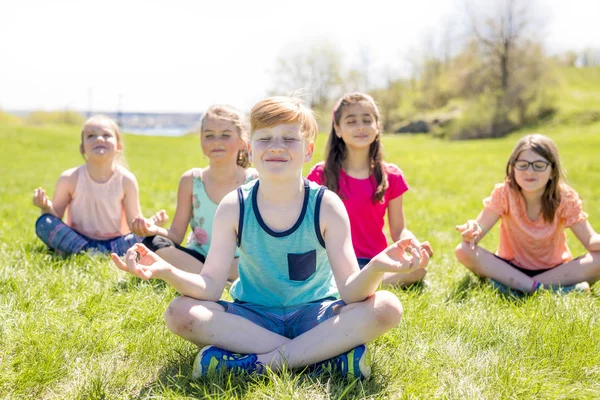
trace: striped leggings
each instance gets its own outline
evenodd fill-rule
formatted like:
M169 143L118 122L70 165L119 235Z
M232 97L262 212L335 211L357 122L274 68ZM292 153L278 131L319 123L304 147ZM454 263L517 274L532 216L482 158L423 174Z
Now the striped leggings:
M55 250L60 254L65 255L73 254L89 250L94 250L108 254L112 252L122 256L133 244L140 242L143 239L132 233L111 239L105 240L98 240L87 237L79 233L67 225L60 219L50 214L43 214L37 220L35 225L37 236L49 247Z

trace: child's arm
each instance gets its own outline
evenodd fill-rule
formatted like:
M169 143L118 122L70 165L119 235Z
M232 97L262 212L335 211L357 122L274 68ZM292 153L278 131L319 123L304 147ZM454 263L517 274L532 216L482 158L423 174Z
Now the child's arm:
M132 224L132 232L140 236L146 236L159 235L170 239L175 243L179 244L182 243L192 214L192 198L193 184L192 169L184 173L181 178L179 183L177 199L177 204L172 224L168 230L158 224L149 221L143 218L136 218Z
M403 209L403 203L402 196L399 196L389 202L387 210L388 216L388 224L390 228L390 235L393 241L396 242L405 239L412 239L417 243L419 247L425 249L430 257L434 254L428 241L421 243L411 231L406 228L405 219Z
M346 209L340 199L330 191L326 191L323 198L320 217L320 221L326 246L328 256L340 295L346 303L358 302L363 301L375 292L378 287L384 272L408 273L420 268L424 268L423 262L428 262L428 253L424 249L420 255L417 247L409 243L410 239L394 244L378 255L362 270L358 269L358 264L351 240L350 225ZM406 249L412 253L408 258L405 253ZM394 251L389 252L393 245Z
M50 201L44 189L40 187L34 190L33 204L41 209L41 214L50 214L60 219L63 218L66 208L72 199L72 194L76 185L77 177L77 167L63 172L59 178L56 185L54 195L52 201Z
M136 244L127 251L124 263L114 252L111 256L117 267L133 275L146 280L151 278L162 279L183 295L195 298L200 300L217 301L220 297L225 286L230 267L235 255L237 221L239 217L239 206L237 202L237 194L233 192L225 197L217 209L214 226L211 246L201 274L190 273L176 268L148 249L142 244ZM139 253L139 261L135 260Z
M487 208L484 208L480 213L475 220L469 220L464 224L456 226L456 230L461 233L463 241L469 242L472 249L484 237L500 218L500 216Z
M129 228L132 229L132 223L136 217L141 217L142 215L141 207L139 197L139 186L136 178L130 171L123 171L123 183L124 197L122 202L125 210L125 215L129 225Z
M590 252L596 252L600 251L600 235L596 233L591 225L588 220L584 220L572 225L570 228L575 235L581 242L586 249Z

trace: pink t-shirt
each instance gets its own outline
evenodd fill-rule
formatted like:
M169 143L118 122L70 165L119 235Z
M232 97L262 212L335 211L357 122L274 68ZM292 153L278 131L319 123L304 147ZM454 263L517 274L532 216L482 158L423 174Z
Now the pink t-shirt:
M350 221L353 246L357 257L370 259L386 248L388 244L386 236L383 231L384 223L384 218L389 202L405 193L409 188L400 169L395 164L382 163L386 172L389 185L382 202L373 203L373 195L376 188L376 183L373 175L366 179L358 179L348 176L344 171L340 170L339 194L348 212ZM323 174L324 162L320 162L313 167L307 178L319 184L323 184L324 178Z
M548 269L572 260L573 257L566 242L566 234L565 229L581 221L585 221L588 216L583 210L582 201L576 191L564 183L560 186L561 200L552 223L548 223L541 217L534 222L530 221L526 212L525 200L519 192L512 190L507 183L496 184L490 196L482 201L484 206L501 217L499 249L496 254L522 268L532 270Z

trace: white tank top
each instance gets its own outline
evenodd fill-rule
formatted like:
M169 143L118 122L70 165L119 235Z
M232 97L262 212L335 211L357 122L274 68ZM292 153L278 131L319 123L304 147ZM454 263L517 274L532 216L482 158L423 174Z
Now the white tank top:
M92 239L104 240L122 236L130 232L126 219L123 203L124 192L123 187L123 167L118 166L109 180L103 184L93 181L88 172L87 165L83 165L77 168L77 181L72 200L67 210L66 223L78 232Z

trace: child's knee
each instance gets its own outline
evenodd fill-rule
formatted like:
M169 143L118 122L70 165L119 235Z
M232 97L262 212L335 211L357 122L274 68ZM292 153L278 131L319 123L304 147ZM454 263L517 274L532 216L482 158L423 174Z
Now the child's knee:
M35 223L35 228L36 234L41 240L47 239L50 233L61 221L57 218L50 214L43 214L38 217Z
M171 301L164 314L166 324L169 330L174 333L185 338L189 336L192 332L196 333L200 333L205 324L216 310L197 300L186 296L180 296ZM216 307L222 307L215 303Z
M400 301L394 294L388 291L377 291L371 298L373 301L373 315L375 319L375 323L385 328L390 329L398 325L402 319L403 309Z
M474 257L474 252L469 243L465 242L461 242L455 249L455 254L458 260L463 264L468 264Z
M596 270L600 270L600 251L594 251L589 253L589 257L591 257L591 263L594 269L595 268Z
M172 300L165 311L164 315L167 327L173 333L180 335L183 333L192 331L194 322L191 313L191 299L184 296L178 297Z

